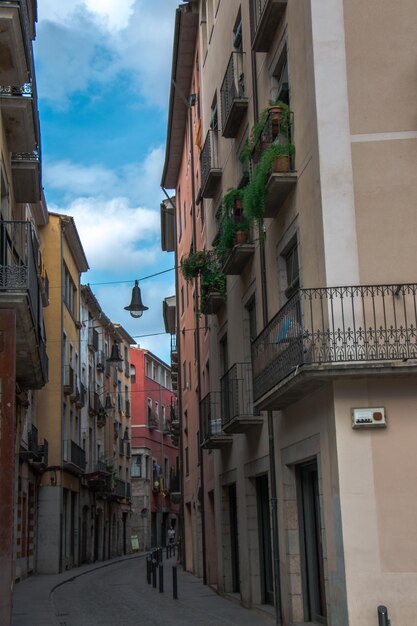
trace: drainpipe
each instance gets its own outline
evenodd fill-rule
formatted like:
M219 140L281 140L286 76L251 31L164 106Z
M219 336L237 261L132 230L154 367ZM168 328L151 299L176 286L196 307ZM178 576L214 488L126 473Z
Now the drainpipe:
M272 532L272 541L274 570L275 623L278 624L282 623L281 589L280 586L280 565L279 546L278 523L277 490L275 452L274 429L274 424L272 411L267 411L268 429L269 459L271 504ZM268 325L268 309L265 252L264 244L261 240L259 246L260 259L261 295L263 328ZM254 119L257 120L259 114L258 93L257 77L256 56L256 52L252 51L251 56L253 105L254 111ZM259 227L263 227L263 220Z
M178 389L180 390L178 394L178 416L180 429L179 442L179 471L181 495L180 512L180 526L181 548L181 562L184 569L186 568L185 547L184 518L185 520L184 501L183 458L183 438L182 415L182 397L181 393L182 385L180 335L180 317L178 313L180 304L179 302L178 279L178 254L177 245L175 245L174 252L175 278L176 314L176 336L178 340L176 344L178 355ZM177 242L176 204L173 203L171 198L164 187L161 188L174 211L174 241Z

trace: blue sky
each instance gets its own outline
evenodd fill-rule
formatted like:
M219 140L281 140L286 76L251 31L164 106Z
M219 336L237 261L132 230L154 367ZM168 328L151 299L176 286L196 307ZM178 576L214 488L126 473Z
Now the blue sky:
M150 308L139 320L133 320L123 307L129 304L134 280L174 266L174 255L161 252L159 206L163 195L160 186L163 163L175 12L179 0L38 0L37 38L34 44L42 139L43 185L49 210L63 212L74 217L91 269L82 276L82 282L90 284L104 311L115 322L121 323L142 347L148 348L167 361L169 357L169 339L168 335L137 337L163 331L162 298L174 293L174 272L140 282L143 302ZM98 284L103 282L116 282L108 285Z

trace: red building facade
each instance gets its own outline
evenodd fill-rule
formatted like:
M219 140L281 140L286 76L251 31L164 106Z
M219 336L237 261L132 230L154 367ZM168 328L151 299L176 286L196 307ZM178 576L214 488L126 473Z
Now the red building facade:
M171 437L171 421L176 409L176 400L171 383L171 372L169 366L156 356L147 350L131 347L131 409L132 443L131 471L132 479L132 535L138 538L139 549L148 549L155 546L166 545L168 527L172 526L176 527L179 508L178 448L173 445Z

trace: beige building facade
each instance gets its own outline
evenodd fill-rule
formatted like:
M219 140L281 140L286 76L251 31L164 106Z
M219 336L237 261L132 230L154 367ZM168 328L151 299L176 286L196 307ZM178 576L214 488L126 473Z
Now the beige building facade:
M386 605L392 622L414 625L416 610L416 490L412 479L416 468L413 454L416 357L416 288L412 262L417 154L417 132L413 98L414 36L417 24L417 10L412 0L403 2L400 13L390 2L294 1L255 0L248 2L208 0L180 6L177 23L163 188L175 189L175 247L178 265L186 263L187 283L182 270L177 278L179 384L183 456L189 460L189 475L184 467L184 522L189 524L187 555L196 553L194 537L202 530L201 559L205 577L223 593L238 593L243 605L271 611L282 624L320 623L362 626L377 622L377 606ZM201 479L202 529L196 517L187 521L187 478ZM226 241L225 224L247 223L247 242ZM191 407L184 376L195 380L198 404ZM231 203L230 189L240 189L244 208ZM191 417L201 446L187 440ZM276 120L269 101L281 103L281 117ZM199 343L183 328L201 328ZM209 527L217 556L206 548ZM217 273L226 276L226 287L213 279ZM199 572L190 555L186 567ZM288 156L284 168L273 159ZM395 111L389 103L393 95L399 101ZM180 87L187 103L174 91ZM185 56L193 46L192 61ZM187 299L186 284L194 296ZM208 518L212 505L214 525Z

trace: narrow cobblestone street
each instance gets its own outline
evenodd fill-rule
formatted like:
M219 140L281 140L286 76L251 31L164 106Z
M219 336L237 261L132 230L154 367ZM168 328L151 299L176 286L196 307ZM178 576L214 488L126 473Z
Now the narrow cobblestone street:
M178 565L178 600L173 600L172 581L172 566L177 565L175 557L164 561L164 593L159 592L159 580L156 588L147 583L145 556L129 557L94 566L85 566L54 576L37 575L16 585L14 595L13 626L173 626L186 624L202 626L219 626L238 624L244 626L273 625L273 615L262 614L258 611L249 611L240 606L238 602L220 597L209 587L203 585L201 580L185 572Z

